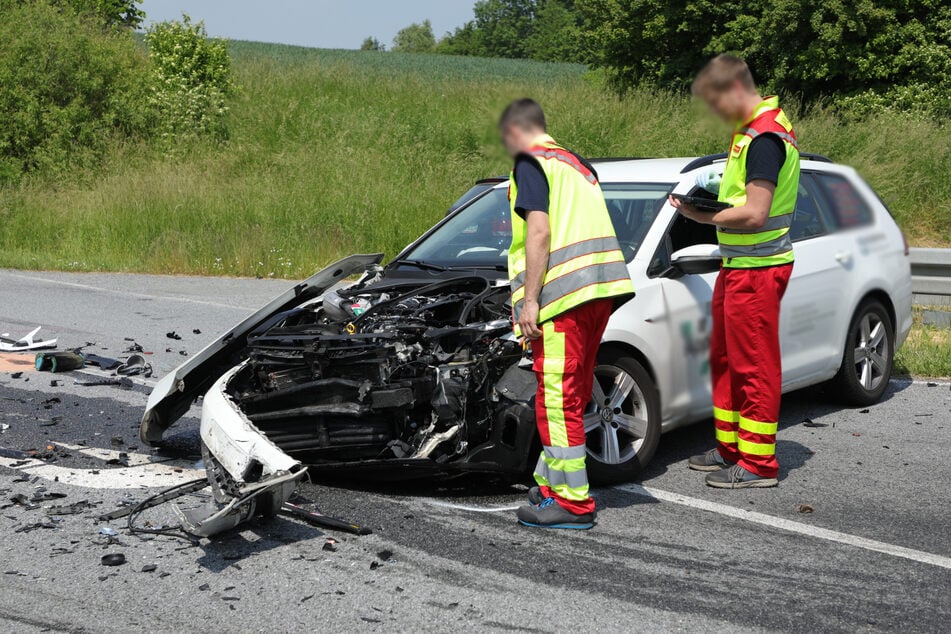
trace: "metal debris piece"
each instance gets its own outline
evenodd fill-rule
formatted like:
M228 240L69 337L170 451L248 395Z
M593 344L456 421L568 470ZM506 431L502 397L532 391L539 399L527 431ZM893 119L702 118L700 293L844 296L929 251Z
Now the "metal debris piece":
M141 572L145 572L148 573L153 572L158 569L156 564L147 564L142 567Z
M72 515L77 514L93 506L94 505L87 500L80 500L74 503L66 505L51 506L46 511L48 515Z

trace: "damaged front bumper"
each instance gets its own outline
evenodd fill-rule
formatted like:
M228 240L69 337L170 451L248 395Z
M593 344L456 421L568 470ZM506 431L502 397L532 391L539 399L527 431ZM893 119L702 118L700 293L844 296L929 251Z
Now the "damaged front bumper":
M215 498L202 507L186 511L178 510L183 528L191 534L206 537L228 530L256 515L275 516L294 492L306 473L306 468L281 450L251 423L227 394L225 389L232 376L243 369L242 364L225 373L208 392L203 400L200 432L207 475Z

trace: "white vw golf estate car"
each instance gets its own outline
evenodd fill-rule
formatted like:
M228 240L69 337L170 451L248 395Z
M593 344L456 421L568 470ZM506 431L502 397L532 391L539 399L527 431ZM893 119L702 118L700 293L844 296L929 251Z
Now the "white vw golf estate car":
M523 478L538 457L533 405L535 380L511 331L506 262L511 230L506 178L483 180L459 200L445 218L383 267L382 255L350 256L301 283L231 330L165 378L154 388L141 427L142 440L155 444L196 398L204 395L201 434L217 506L185 519L193 532L210 535L255 514L277 512L309 465L312 471L345 470L371 478L449 477L476 472ZM668 193L690 193L699 174L723 166L724 155L693 159L593 160L638 294L614 312L601 344L594 391L586 415L590 474L594 482L629 480L650 461L662 432L711 417L708 351L711 293L720 263L714 228L684 219L667 203ZM817 156L803 154L801 184L792 227L796 264L783 304L781 327L785 392L831 381L836 396L857 406L881 399L890 378L895 352L910 331L912 291L907 243L882 201L854 170Z

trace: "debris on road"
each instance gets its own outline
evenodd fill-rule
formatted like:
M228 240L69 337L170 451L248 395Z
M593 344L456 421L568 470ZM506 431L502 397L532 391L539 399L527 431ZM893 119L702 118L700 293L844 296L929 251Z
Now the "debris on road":
M109 377L97 378L92 378L82 380L78 379L74 380L75 385L87 387L110 386L118 386L126 389L130 389L135 385L128 377Z
M118 566L122 565L126 563L126 559L124 554L120 553L113 553L105 555L101 558L101 565L106 566Z
M141 572L149 573L153 572L158 569L156 564L147 564L142 567Z
M173 340L181 340L182 338L179 334L174 331L173 331L166 333L166 337Z
M119 365L116 369L116 373L123 376L132 376L143 375L150 378L152 374L152 368L141 354L131 354L125 362Z
M55 348L57 343L57 339L36 341L35 337L42 327L41 326L36 328L25 336L19 339L11 339L9 333L0 334L0 351L7 352L34 350L49 348Z
M797 511L802 514L809 514L814 512L813 506L809 504L798 504L796 507Z
M86 354L85 356L87 364L98 367L104 371L108 371L116 368L120 366L122 362L120 360L93 354Z
M805 418L803 421L803 427L818 428L829 426L824 423L819 423L809 418Z
M36 355L35 364L36 371L55 373L76 370L84 367L86 359L84 355L74 350L54 352L41 352Z
M196 328L192 330L193 334L199 335L203 333L202 332L200 329Z

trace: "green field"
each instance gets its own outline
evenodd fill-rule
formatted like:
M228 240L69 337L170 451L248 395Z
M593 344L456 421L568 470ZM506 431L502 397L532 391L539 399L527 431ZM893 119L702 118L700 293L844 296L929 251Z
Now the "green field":
M230 109L230 140L219 146L180 147L170 156L150 146L117 145L97 172L76 174L54 181L40 176L0 193L0 267L302 277L342 254L382 250L390 256L441 217L450 203L478 177L506 172L509 163L498 145L494 124L500 109L513 97L534 96L547 107L555 138L589 156L693 156L722 150L726 134L697 107L679 96L642 90L620 100L575 65L421 55L323 50L233 41L231 46L239 92ZM882 194L915 245L941 246L951 243L951 186L947 166L951 160L951 139L938 124L891 117L846 126L822 111L800 113L792 106L803 148L855 166Z

